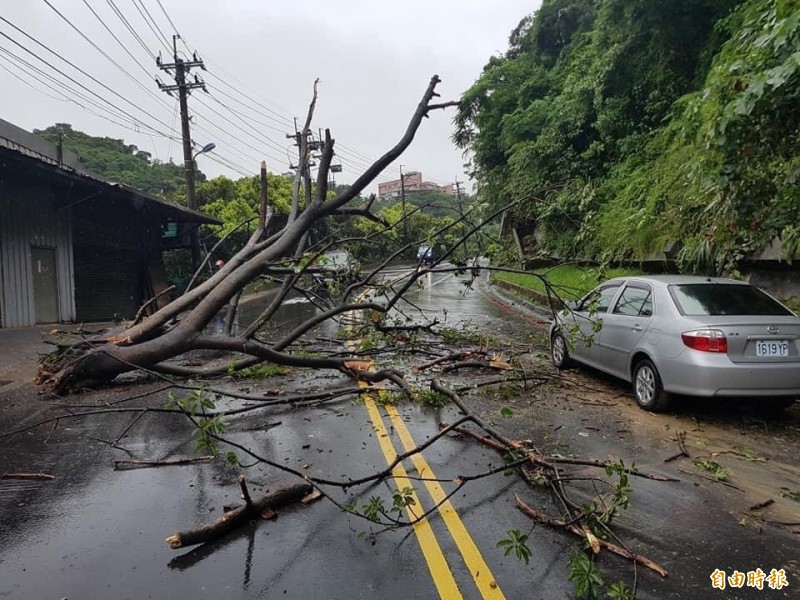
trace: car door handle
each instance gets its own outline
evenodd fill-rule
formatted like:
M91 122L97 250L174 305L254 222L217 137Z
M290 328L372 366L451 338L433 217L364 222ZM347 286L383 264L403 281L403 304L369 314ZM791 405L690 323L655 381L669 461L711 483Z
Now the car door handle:
M632 326L632 330L636 332L640 332L643 330L641 325L637 323Z

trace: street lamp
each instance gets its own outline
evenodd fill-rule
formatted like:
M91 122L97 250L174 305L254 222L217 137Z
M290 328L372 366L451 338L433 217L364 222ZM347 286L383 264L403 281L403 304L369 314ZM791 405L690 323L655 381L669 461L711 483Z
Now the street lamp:
M186 169L187 191L187 200L189 208L193 210L198 210L195 186L195 172L196 170L195 159L198 155L212 151L216 146L214 142L209 142L196 152L192 156L191 160ZM198 227L193 227L190 232L190 239L192 262L194 271L199 267L200 261L200 248L198 232Z
M206 153L211 151L215 149L216 145L214 142L209 142L196 152L194 154L192 158L193 160L200 154Z

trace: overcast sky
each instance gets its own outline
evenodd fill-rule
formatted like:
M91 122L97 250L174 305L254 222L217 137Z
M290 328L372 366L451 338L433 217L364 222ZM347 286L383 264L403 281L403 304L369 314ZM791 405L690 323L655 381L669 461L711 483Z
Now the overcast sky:
M256 174L260 160L265 159L271 172L285 172L295 151L284 135L293 132L292 118L304 118L315 77L320 79L315 128L331 128L343 169L337 181L351 182L364 168L366 160L376 158L398 140L433 74L439 74L441 100L456 100L476 79L491 55L506 51L508 35L524 16L539 8L536 0L439 0L394 2L359 0L201 0L1 0L0 24L0 117L30 131L64 121L87 133L125 139L163 161L182 162L176 100L159 91L154 77L171 84L169 74L159 71L152 56L161 52L164 62L171 61L171 37L176 28L186 44L179 44L180 53L195 48L209 70L193 70L205 80L210 94L195 90L189 102L194 119L192 138L200 146L212 140L218 146L213 155L198 157L198 167L210 176ZM433 113L424 123L410 149L377 180L397 179L401 163L404 171L422 171L424 178L442 184L465 179L462 153L451 144L453 109ZM62 57L95 78L97 83L63 61ZM100 47L95 49L80 33Z

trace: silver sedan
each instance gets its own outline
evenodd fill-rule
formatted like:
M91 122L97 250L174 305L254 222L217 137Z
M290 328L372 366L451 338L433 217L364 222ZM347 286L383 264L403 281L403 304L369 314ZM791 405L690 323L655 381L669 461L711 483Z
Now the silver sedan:
M668 406L672 394L712 397L764 397L766 403L779 408L789 407L800 394L800 319L788 308L761 290L749 284L728 279L693 276L638 276L609 280L557 315L550 329L551 357L555 367L565 368L572 360L598 369L632 383L635 399L641 408L652 411L664 411Z

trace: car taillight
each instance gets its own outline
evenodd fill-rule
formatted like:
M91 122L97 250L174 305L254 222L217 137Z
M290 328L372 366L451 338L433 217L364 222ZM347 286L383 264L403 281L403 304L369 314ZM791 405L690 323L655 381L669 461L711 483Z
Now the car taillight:
M681 334L682 341L688 347L692 349L704 352L726 353L728 349L727 346L727 339L723 331L715 329L704 329L702 330L690 331Z

